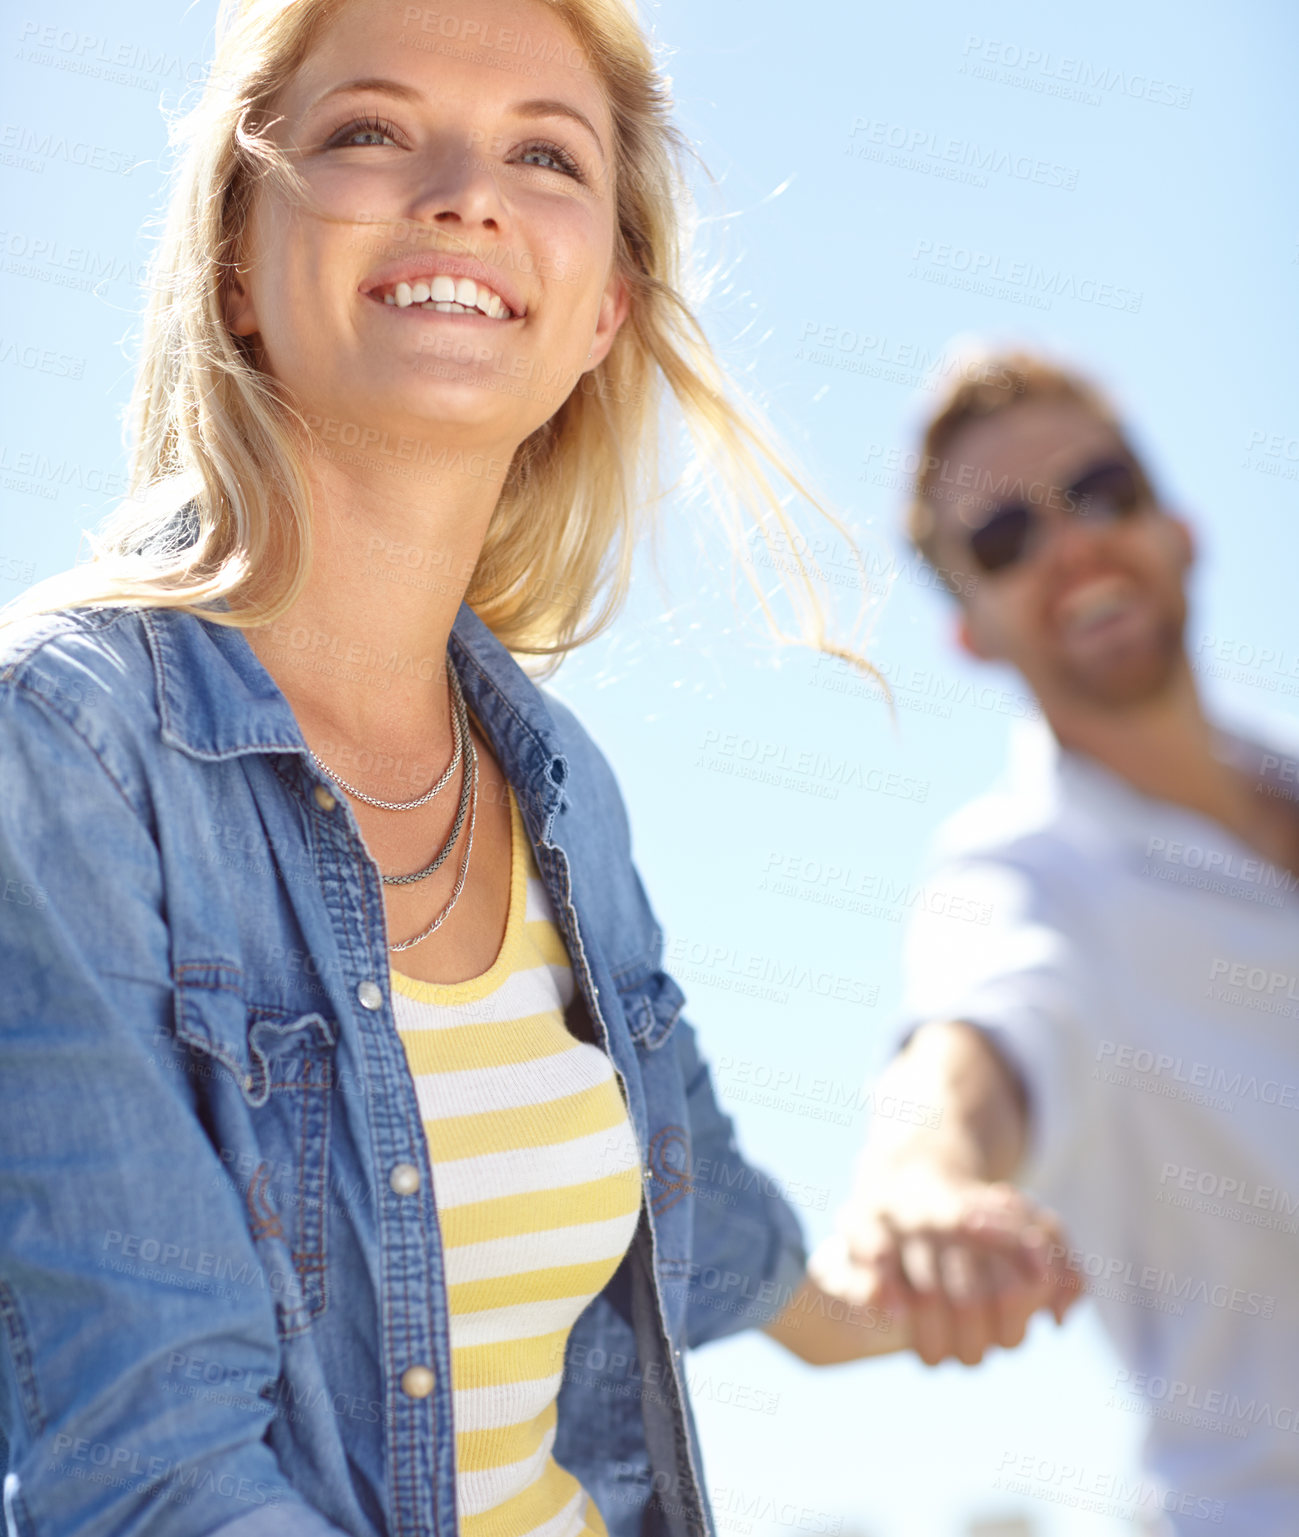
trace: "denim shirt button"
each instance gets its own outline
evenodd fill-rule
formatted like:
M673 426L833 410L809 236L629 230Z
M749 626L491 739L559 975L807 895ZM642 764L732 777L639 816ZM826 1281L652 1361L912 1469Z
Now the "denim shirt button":
M417 1167L410 1163L402 1162L393 1166L389 1176L389 1186L398 1195L412 1195L420 1189L420 1173Z
M401 1385L403 1392L409 1397L419 1399L425 1398L432 1392L434 1384L433 1372L426 1366L416 1365L407 1368L402 1374Z
M337 807L337 801L333 794L323 785L318 785L314 788L313 795L315 800L320 809L326 812L331 812Z
M372 979L366 979L359 984L356 991L358 999L362 1007L370 1011L379 1010L383 1004L383 994L379 986Z

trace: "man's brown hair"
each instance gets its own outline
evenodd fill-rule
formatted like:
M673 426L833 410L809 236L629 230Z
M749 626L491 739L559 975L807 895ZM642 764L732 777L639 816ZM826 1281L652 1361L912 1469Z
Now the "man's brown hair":
M985 420L1019 403L1039 399L1059 399L1075 403L1115 430L1126 450L1128 444L1113 404L1095 384L1075 370L1024 350L983 354L954 373L954 382L932 412L924 431L906 517L906 530L911 543L926 562L937 571L950 592L961 594L968 580L963 573L946 572L939 566L937 502L943 498L938 484L947 477L946 449L959 430L972 422Z

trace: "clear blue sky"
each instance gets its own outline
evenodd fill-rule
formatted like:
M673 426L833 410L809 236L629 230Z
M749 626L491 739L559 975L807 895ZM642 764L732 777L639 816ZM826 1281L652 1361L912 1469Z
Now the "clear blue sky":
M1299 431L1294 360L1299 223L1294 211L1296 12L1278 0L1237 9L1167 0L1056 9L1022 3L870 7L663 0L647 12L673 78L681 124L721 183L705 233L726 274L705 311L711 335L884 565L898 555L899 490L881 467L911 444L928 366L958 332L1043 344L1082 363L1117 393L1160 481L1198 526L1202 548L1189 640L1212 698L1243 710L1297 711L1299 641L1293 621ZM774 859L831 861L906 896L935 823L995 775L1020 693L1016 680L968 670L948 647L946 604L905 572L876 609L870 652L898 687L900 730L878 702L831 686L844 680L805 653L774 654L694 547L699 509L665 508L659 579L643 564L632 605L615 630L566 664L555 682L609 753L626 792L643 874L746 1151L803 1190L810 1237L826 1232L866 1122L851 1097L880 1059L898 991L899 913L870 918L763 888ZM0 601L66 564L120 487L131 336L165 136L159 109L206 58L214 6L59 4L9 10L4 58L0 475ZM692 1365L708 1470L724 1535L771 1537L805 1529L886 1537L957 1537L974 1518L1021 1513L1041 1537L1102 1537L1132 1528L1055 1502L1049 1472L1036 1499L998 1492L998 1469L1020 1454L1098 1474L1132 1473L1141 1421L1106 1407L1116 1365L1092 1318L1081 1309L1064 1331L1037 1325L1026 1349L970 1371L900 1359L815 1373L754 1334L700 1352ZM904 777L914 798L843 787L834 799L736 778L727 736L791 753L810 748ZM753 1086L781 1074L803 1076L783 1106L760 1103ZM745 996L735 977L757 969L783 998ZM825 1092L849 1104L841 1125L815 1118ZM762 1387L770 1413L734 1406L738 1389Z

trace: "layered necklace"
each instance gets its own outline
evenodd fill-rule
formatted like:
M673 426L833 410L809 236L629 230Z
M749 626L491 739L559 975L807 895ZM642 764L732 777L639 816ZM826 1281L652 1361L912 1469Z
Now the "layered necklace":
M467 709L458 677L448 657L447 667L454 755L436 783L414 800L404 802L383 800L372 796L347 782L310 749L312 759L340 788L370 806L392 812L412 811L429 803L448 785L463 760L462 788L456 816L448 837L429 863L418 871L400 875L380 874L385 886L407 886L433 875L447 860L468 823L458 876L450 898L428 927L414 937L387 947L390 953L401 952L423 941L437 931L454 907L463 889L468 870L476 819L479 775L478 756L472 739Z

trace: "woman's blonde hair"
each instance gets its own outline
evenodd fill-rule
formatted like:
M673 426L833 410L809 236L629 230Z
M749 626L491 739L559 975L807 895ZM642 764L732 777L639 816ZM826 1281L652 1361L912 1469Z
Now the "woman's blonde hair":
M347 0L222 0L213 65L197 105L171 128L177 157L165 224L153 261L131 417L130 493L92 541L93 559L41 582L10 604L4 618L74 606L126 604L181 609L239 628L278 620L299 594L311 557L311 498L300 431L307 424L256 360L255 347L229 330L222 299L258 179L269 174L303 195L306 188L265 131L272 101L306 57L320 28ZM607 93L615 129L616 266L630 288L630 312L604 361L574 388L554 415L521 444L509 468L465 599L506 645L519 653L558 654L590 638L611 621L626 595L639 508L658 496L662 389L665 383L683 414L699 466L773 629L784 637L752 561L755 532L794 610L796 638L862 661L829 639L817 568L777 489L777 476L834 526L851 557L860 559L855 541L792 472L758 411L731 402L722 368L683 295L684 145L670 120L668 92L626 0L544 0L570 29Z

